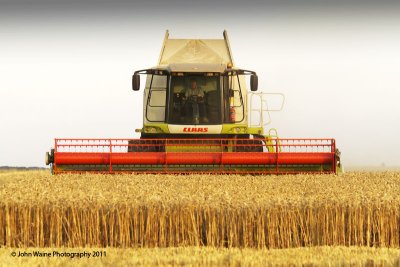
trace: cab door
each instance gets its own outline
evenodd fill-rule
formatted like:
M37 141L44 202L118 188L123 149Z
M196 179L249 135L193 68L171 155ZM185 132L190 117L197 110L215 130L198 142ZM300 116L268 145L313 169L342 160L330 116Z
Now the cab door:
M152 74L147 76L146 83L144 94L144 101L145 105L144 116L144 121L150 123L158 123L165 122L166 118L166 109L167 95L168 75L160 75Z

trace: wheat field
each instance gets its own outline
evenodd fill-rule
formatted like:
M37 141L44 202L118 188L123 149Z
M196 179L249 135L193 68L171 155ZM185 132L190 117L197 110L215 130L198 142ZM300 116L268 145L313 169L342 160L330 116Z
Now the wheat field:
M20 250L13 248L6 248L0 249L0 267L17 266L72 266L76 267L83 266L194 266L294 266L339 266L343 267L374 266L400 266L400 249L388 248L344 247L324 247L282 249L260 249L246 248L242 249L236 248L191 247L123 249L119 248L59 248L55 249L49 248L31 248ZM94 250L106 252L106 256L93 258L93 257L76 258L68 257L10 257L11 252L20 252L33 253L34 251L47 252L52 254L55 250L61 253L73 253L85 251L90 252Z
M102 175L96 174L52 176L44 171L0 173L0 245L10 247L120 247L125 248L199 246L271 249L319 246L333 246L400 247L400 172L352 172L341 175L293 175L271 176L207 175Z

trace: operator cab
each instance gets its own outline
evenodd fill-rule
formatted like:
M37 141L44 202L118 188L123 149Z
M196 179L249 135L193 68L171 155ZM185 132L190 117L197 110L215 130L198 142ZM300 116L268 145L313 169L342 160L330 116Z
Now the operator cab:
M171 78L170 103L167 123L176 124L222 124L221 89L221 76L217 73L210 73L206 75L194 73L172 73Z
M246 123L246 117L245 113L246 105L246 97L247 91L244 76L251 75L250 79L251 89L253 91L257 90L257 77L255 72L245 70L228 68L223 64L172 64L166 67L136 71L132 79L132 86L134 91L139 90L140 86L140 74L147 74L146 83L144 93L144 123L165 123L173 125L220 125L230 123Z

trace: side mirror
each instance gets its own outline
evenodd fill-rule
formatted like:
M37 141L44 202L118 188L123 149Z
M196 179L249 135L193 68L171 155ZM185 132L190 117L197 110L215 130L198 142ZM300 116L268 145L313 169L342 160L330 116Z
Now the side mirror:
M140 88L140 75L138 74L134 74L132 77L132 88L134 91L138 91Z
M257 91L258 89L258 76L256 74L252 74L250 77L250 83L251 91Z

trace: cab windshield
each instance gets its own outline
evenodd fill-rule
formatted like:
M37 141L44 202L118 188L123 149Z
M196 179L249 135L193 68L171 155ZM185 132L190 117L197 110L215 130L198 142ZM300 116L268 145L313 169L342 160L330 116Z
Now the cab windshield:
M174 124L222 124L222 113L223 115L221 104L221 75L216 75L210 76L198 75L192 74L194 75L184 75L180 76L176 75L171 75L170 92L170 105L168 111L168 122Z

